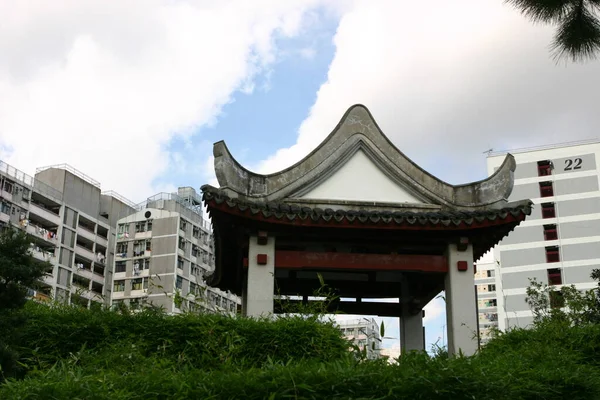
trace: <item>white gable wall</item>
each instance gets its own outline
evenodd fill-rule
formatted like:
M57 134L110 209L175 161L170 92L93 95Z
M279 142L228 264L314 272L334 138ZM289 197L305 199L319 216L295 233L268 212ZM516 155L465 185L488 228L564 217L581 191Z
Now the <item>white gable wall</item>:
M424 203L405 189L400 186L386 175L363 151L359 150L340 168L317 186L301 197L305 199L359 201L401 203Z

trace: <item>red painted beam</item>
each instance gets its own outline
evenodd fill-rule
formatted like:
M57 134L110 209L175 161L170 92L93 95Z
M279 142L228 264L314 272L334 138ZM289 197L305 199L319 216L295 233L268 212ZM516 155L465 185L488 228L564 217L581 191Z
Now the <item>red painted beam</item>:
M373 270L397 270L433 272L448 272L447 260L444 256L426 255L371 254L338 253L328 252L279 251L276 251L275 258L275 268L287 269L315 268L330 269L350 269Z

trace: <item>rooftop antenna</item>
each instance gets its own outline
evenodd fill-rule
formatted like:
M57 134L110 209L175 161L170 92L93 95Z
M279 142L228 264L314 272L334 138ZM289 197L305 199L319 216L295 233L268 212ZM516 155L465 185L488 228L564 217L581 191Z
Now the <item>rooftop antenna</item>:
M487 150L482 153L485 154L487 153L488 156L492 153L494 149L492 148L491 148Z

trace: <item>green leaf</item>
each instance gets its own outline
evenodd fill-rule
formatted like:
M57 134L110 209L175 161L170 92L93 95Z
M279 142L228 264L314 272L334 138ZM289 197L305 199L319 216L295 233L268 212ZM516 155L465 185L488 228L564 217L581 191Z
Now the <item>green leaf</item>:
M551 47L554 53L556 59L565 58L569 58L574 61L580 61L595 58L600 49L600 22L595 14L583 5L574 8L561 20L552 45Z
M547 22L545 23L557 22L564 18L573 7L573 2L570 0L505 0L506 3L510 4L521 11L522 15L523 14L535 22Z

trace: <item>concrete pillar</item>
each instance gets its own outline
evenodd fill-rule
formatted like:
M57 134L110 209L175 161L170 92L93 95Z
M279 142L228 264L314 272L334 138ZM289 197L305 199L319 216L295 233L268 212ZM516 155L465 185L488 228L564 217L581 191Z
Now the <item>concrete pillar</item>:
M477 322L476 299L473 288L474 284L473 252L471 244L461 244L460 248L455 244L449 244L447 252L449 267L445 280L448 350L449 355L457 354L460 350L465 355L472 355L478 350L477 333Z
M411 310L409 302L410 300L410 293L409 282L405 276L402 283L402 296L401 300L402 308L402 314L399 319L400 329L400 346L402 352L415 351L421 351L425 349L425 344L423 326L423 313L421 309L414 315L411 314Z
M272 314L274 309L274 280L275 238L266 236L265 234L259 233L259 235L252 235L249 239L248 265L246 286L243 295L243 315L253 317L266 316Z
M422 310L415 315L403 315L400 319L400 325L401 347L402 352L415 350L417 351L421 351L425 350L425 342L423 325Z

